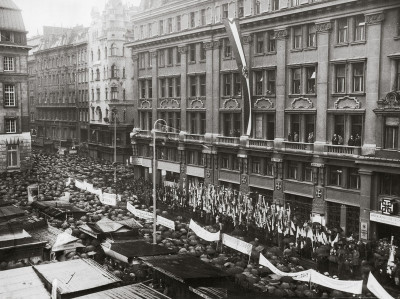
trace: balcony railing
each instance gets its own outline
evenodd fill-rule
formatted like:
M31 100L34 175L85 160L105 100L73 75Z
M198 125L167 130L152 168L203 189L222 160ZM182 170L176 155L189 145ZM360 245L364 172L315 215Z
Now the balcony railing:
M148 138L152 137L151 131L149 130L138 130L137 136L140 137Z
M274 142L273 140L255 139L249 139L249 144L248 142L249 147L258 148L271 148L271 150L274 146Z
M312 152L314 147L314 144L312 143L292 142L284 142L285 146L285 150L294 151L308 151Z
M361 151L361 147L357 146L353 146L337 145L326 145L325 148L325 152L332 154L349 155L360 155Z
M192 142L204 142L204 135L190 134L186 134L185 137L185 141Z
M220 144L237 145L239 145L240 138L238 137L230 137L218 136L217 139L217 143Z

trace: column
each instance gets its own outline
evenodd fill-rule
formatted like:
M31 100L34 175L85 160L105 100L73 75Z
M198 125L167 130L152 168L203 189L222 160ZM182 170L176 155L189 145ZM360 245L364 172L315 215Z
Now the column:
M323 159L318 157L314 157L311 165L313 169L314 197L313 195L312 210L312 214L316 214L325 215L326 213L325 197L324 186L324 171L325 167Z
M364 139L362 150L362 155L370 155L375 153L376 146L375 133L375 129L376 121L375 114L373 111L377 106L377 102L379 99L379 78L380 72L376 71L380 69L381 40L382 30L381 25L384 18L384 12L373 12L375 13L365 16L367 25L366 32L367 36L366 37L367 41L366 46L366 53L368 53L367 60L367 64L365 76L366 106L365 120Z
M288 30L286 28L275 30L276 48L277 55L276 84L276 119L275 132L274 149L281 149L283 146L285 127L284 120L285 122L285 115L286 89L286 40L288 37Z
M272 159L270 160L273 162L274 166L273 172L275 184L275 186L273 194L273 199L274 203L283 204L284 202L283 178L283 155L275 153Z
M370 232L370 217L369 213L371 206L371 194L373 194L372 181L372 176L373 172L369 170L363 169L359 169L360 181L360 227L360 239L364 240L371 239ZM367 231L367 233L364 232Z
M187 95L187 57L188 47L186 46L179 46L178 50L181 56L181 109L181 129L182 131L186 131L187 122L186 120L187 116L186 113L187 99L186 101Z
M157 112L159 94L158 83L158 58L157 60L158 55L157 51L153 51L155 52L150 52L150 59L152 59L152 72L151 70L152 78L152 101L151 105L152 109L152 116L153 122L151 125L150 131L153 128L154 122L158 119Z
M314 148L314 152L324 152L324 146L327 140L326 134L327 128L326 129L327 123L326 121L327 117L327 111L329 95L328 84L330 70L329 67L329 39L332 26L332 22L322 22L316 24L318 45L317 52L318 61L317 74L317 99L315 105L317 111L316 120L316 127Z
M140 106L139 99L139 88L138 83L139 73L138 58L138 54L134 54L132 55L133 69L133 78L135 78L135 80L133 80L133 95L134 107L138 107ZM133 117L135 121L134 126L135 127L140 127L139 120L138 109L133 109Z
M206 117L208 121L206 123L206 134L213 132L214 114L213 112L214 108L213 106L215 101L213 97L214 84L213 71L213 64L214 60L213 58L214 50L213 52L214 46L214 41L208 41L204 43L204 47L206 51L206 87L207 85L206 93L206 97L205 101L204 106L206 110Z
M219 135L219 120L220 116L219 112L220 104L220 84L221 80L220 75L221 55L220 52L221 42L218 40L214 42L212 54L212 73L211 80L213 81L212 90L212 114L212 126L210 131L209 131L207 126L207 132L210 132L215 135ZM208 55L207 58L208 61Z
M347 218L346 220L347 212L347 206L342 204L340 208L340 227L344 232L346 235L346 228Z

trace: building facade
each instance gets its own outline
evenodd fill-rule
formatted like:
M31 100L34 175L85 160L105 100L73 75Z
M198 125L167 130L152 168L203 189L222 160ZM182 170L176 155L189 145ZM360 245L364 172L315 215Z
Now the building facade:
M80 26L71 29L56 27L43 27L43 36L32 38L33 48L29 60L29 83L31 129L34 134L34 145L51 151L59 149L69 149L79 146L84 150L84 145L88 140L88 123L89 117L87 51L87 29Z
M0 96L2 104L0 111L0 173L15 171L23 171L29 169L31 165L31 138L29 130L28 97L28 79L27 60L29 48L26 39L26 32L20 9L15 5L13 1L0 1L0 78Z
M272 201L290 204L300 218L308 219L313 213L324 217L328 226L343 228L347 234L356 233L364 240L390 236L400 232L399 202L400 190L397 183L400 178L399 130L400 94L400 4L396 1L350 0L313 1L307 0L230 1L226 0L204 1L177 1L143 1L139 13L133 17L135 41L126 45L132 50L133 64L133 96L135 100L135 128L132 138L134 155L132 160L137 174L148 178L151 170L152 145L151 130L155 120L161 118L167 122L168 128L157 134L158 181L174 182L185 188L191 183L224 185L246 192L261 193ZM251 100L252 132L250 136L245 136L242 89L240 76L222 19L239 17L245 55L248 63L252 95Z
M90 156L96 159L101 159L113 161L114 157L114 139L116 134L116 161L125 163L132 154L132 149L129 135L133 127L133 114L134 102L132 96L133 78L127 74L132 74L131 70L132 66L130 52L127 52L123 44L133 39L132 27L130 21L130 16L135 10L131 7L127 7L118 0L109 0L103 12L92 11L92 23L89 30L88 55L89 81L88 85L90 102L90 115L89 148Z

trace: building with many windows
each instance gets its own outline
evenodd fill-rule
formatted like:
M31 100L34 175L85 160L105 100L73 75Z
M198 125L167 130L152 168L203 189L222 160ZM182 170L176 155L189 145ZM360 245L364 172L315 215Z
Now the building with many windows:
M239 0L177 1L143 1L139 13L133 17L135 40L126 46L132 50L133 64L133 96L137 109L134 114L136 133L132 137L136 174L148 177L151 169L152 146L151 131L155 119L162 118L168 124L167 130L157 133L158 181L174 181L184 188L194 181L228 186L246 192L255 192L263 194L272 201L290 204L300 218L309 219L311 214L321 214L329 226L343 228L348 234L358 232L362 240L388 236L400 232L399 202L400 156L399 150L400 100L400 5L399 1L355 0L311 0L289 1L285 0L247 1ZM239 17L244 50L249 66L249 74L252 91L251 101L252 131L250 136L245 136L242 89L240 76L222 20L229 17Z
M29 48L26 41L26 32L20 9L15 5L13 1L0 1L0 97L2 104L0 111L0 173L15 171L22 171L30 168L31 164L30 160L31 154L31 138L29 130L28 97L28 81L27 60Z
M92 11L92 23L89 30L88 53L88 62L89 74L88 81L90 114L89 150L91 158L113 161L114 157L114 126L116 126L116 133L117 161L125 163L131 155L132 150L129 135L133 127L133 111L134 103L132 97L132 88L133 82L131 69L132 65L130 52L127 51L123 44L134 39L129 16L135 11L135 7L127 7L119 0L109 0L103 12Z
M50 27L44 26L43 35L32 39L33 48L29 60L29 84L31 128L34 136L34 145L48 150L63 149L70 149L83 143L87 142L89 113L88 109L87 54L87 29L80 26L74 28Z

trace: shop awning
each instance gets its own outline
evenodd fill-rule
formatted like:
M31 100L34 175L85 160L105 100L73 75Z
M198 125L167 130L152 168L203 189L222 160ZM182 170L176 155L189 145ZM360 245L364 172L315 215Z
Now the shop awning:
M199 287L197 288L189 287L189 290L193 292L195 294L205 299L217 299L228 298L228 293L227 289L222 288L206 287Z

